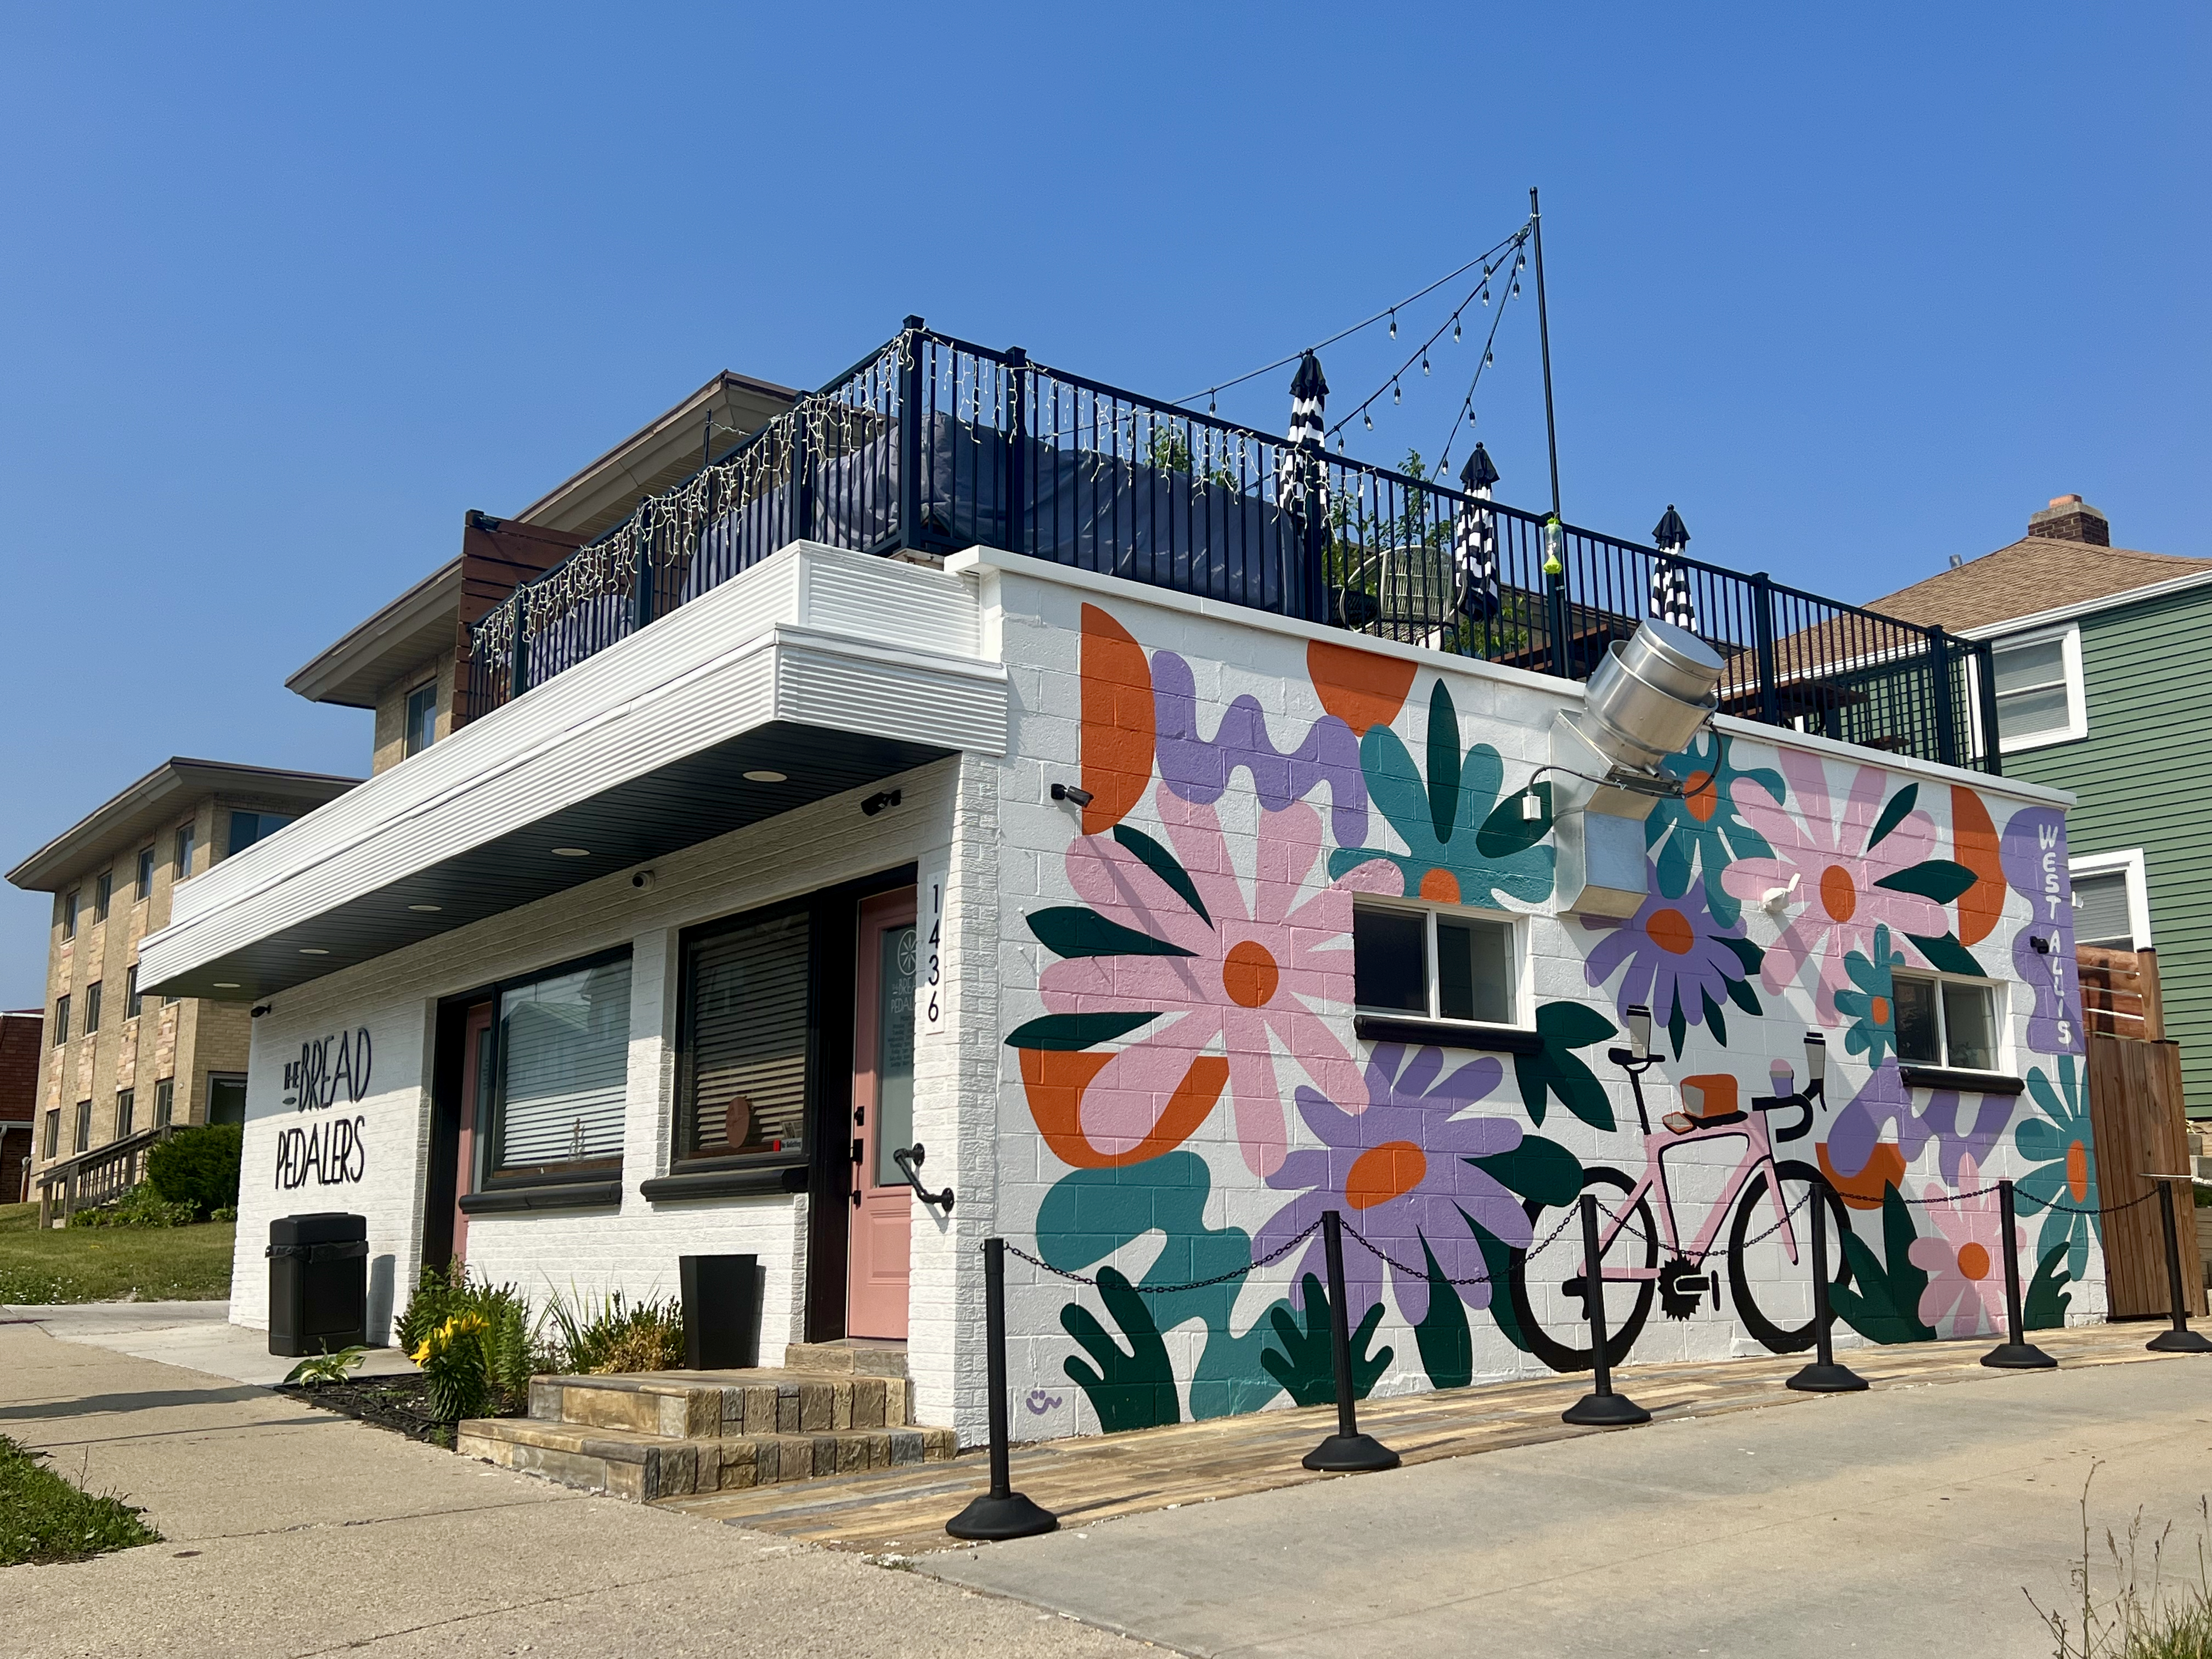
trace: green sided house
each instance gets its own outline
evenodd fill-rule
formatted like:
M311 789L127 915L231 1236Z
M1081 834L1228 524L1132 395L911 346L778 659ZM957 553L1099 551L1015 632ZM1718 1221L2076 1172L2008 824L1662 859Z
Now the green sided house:
M2212 561L2113 547L2106 515L2074 494L2033 514L2022 539L1870 603L1875 611L1990 644L2003 775L2074 792L2069 839L2077 947L2155 953L2166 1036L2179 1042L2190 1115L2212 1118L2212 824L2192 780L2212 746L2212 701L2203 689L2212 664Z

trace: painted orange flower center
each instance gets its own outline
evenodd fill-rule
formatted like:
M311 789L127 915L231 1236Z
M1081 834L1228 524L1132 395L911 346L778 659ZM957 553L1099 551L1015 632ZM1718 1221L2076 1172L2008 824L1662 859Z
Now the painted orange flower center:
M1878 1026L1887 1026L1891 1021L1891 1005L1888 999L1877 994L1871 999L1869 1006L1869 1016L1873 1024Z
M1457 903L1462 896L1459 884L1455 872L1441 868L1431 868L1422 875L1419 890L1421 897L1432 902Z
M1713 774L1699 770L1692 774L1684 783L1683 804L1691 817L1699 823L1709 823L1717 813L1718 805L1717 794Z
M1969 1279L1978 1281L1987 1275L1990 1267L1990 1254L1985 1247L1978 1243L1969 1243L1960 1247L1958 1255L1960 1272Z
M1823 905L1831 919L1838 922L1850 921L1856 908L1856 890L1850 872L1840 865L1832 865L1822 874L1820 883L1820 892Z
M1255 941L1243 940L1231 948L1224 961L1223 982L1230 999L1242 1007L1258 1008L1272 1000L1279 982L1279 968L1267 951Z
M2069 1144L2066 1153L2067 1185L2070 1195L2078 1205L2086 1200L2088 1188L2088 1156L2085 1144L2078 1139Z
M1410 1141L1389 1141L1364 1152L1353 1164L1346 1179L1346 1200L1353 1209L1363 1211L1399 1197L1416 1188L1426 1174L1426 1158L1419 1147Z
M1648 921L1646 930L1650 938L1664 951L1678 956L1688 955L1696 942L1692 923L1680 912L1668 908L1654 912Z

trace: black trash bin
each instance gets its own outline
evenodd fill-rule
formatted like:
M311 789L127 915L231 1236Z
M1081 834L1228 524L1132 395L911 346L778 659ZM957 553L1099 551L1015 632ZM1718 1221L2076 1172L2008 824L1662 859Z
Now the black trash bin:
M687 1368L694 1370L750 1369L758 1365L762 1277L755 1254L680 1256L679 1271Z
M270 1289L269 1352L275 1356L305 1357L366 1343L368 1250L366 1217L343 1212L323 1212L283 1217L271 1221L268 1248Z

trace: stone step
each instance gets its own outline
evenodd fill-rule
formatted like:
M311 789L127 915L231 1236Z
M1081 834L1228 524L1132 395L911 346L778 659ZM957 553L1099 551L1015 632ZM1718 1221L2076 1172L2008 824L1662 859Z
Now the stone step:
M694 1440L747 1435L811 1434L913 1427L911 1385L902 1376L835 1375L781 1370L677 1371L608 1376L552 1376L532 1379L528 1413L532 1419L597 1430L617 1430L671 1440Z
M814 1373L904 1378L909 1376L905 1344L857 1339L830 1343L787 1345L784 1360L785 1369Z
M811 1434L751 1434L680 1439L633 1431L586 1426L525 1418L465 1420L457 1426L457 1452L578 1488L643 1503L899 1465L950 1461L957 1452L957 1436L951 1428L862 1429Z

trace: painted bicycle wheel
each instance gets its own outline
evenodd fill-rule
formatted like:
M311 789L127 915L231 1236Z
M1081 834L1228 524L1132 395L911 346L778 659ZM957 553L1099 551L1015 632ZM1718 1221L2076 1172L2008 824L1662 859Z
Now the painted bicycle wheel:
M1789 1227L1780 1229L1765 1170L1755 1174L1743 1188L1731 1230L1728 1259L1735 1307L1747 1331L1770 1350L1781 1354L1810 1348L1815 1337L1810 1262L1811 1203L1824 1202L1828 1211L1827 1261L1822 1266L1832 1288L1848 1284L1850 1275L1842 1242L1850 1225L1846 1210L1815 1167L1801 1161L1784 1161L1775 1167L1783 1203L1790 1216Z
M1548 1248L1510 1253L1508 1283L1514 1314L1529 1351L1556 1371L1587 1370L1593 1364L1581 1231L1576 1205L1553 1206L1532 1199L1526 1202L1534 1246L1551 1237ZM1627 1221L1601 1252L1601 1273L1656 1267L1659 1236L1647 1196L1627 1202L1636 1185L1626 1174L1609 1167L1591 1166L1585 1168L1581 1188L1598 1200L1601 1237L1619 1215ZM1656 1276L1632 1280L1602 1277L1608 1363L1620 1364L1632 1347L1649 1316L1656 1289Z

